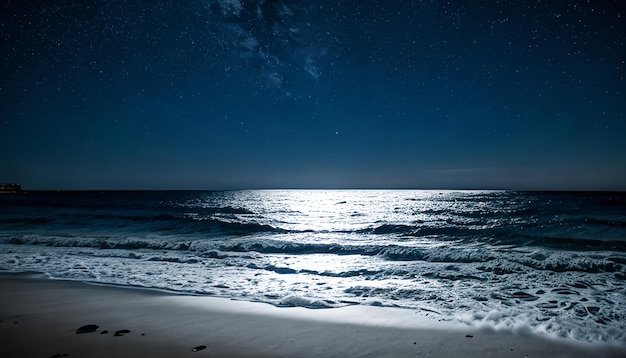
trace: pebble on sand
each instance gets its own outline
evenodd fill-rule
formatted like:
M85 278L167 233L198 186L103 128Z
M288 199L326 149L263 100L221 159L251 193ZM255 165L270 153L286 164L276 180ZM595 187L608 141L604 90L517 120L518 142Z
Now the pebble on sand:
M88 325L84 325L77 329L76 334L88 333L95 332L99 327L99 326L94 324L90 324Z
M192 352L197 352L203 350L207 348L205 345L199 345L201 346L194 347L192 350Z

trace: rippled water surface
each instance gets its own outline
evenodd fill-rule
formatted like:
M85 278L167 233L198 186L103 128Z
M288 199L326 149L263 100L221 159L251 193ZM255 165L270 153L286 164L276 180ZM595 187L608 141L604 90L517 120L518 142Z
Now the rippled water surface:
M626 345L626 193L573 193L486 191L315 190L262 191L192 192L36 192L25 195L0 197L0 269L11 271L44 271L53 277L158 288L268 302L276 305L321 308L357 304L395 306L424 311L437 318L498 327L525 329L587 341L615 341Z

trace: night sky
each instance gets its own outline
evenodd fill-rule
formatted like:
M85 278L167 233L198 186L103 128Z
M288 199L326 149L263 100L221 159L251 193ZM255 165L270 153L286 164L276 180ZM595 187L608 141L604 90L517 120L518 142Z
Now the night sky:
M5 0L1 6L0 141L0 182L20 182L25 189L227 189L250 188L394 188L626 190L626 26L624 1L485 1L461 0L441 1L209 0L199 1L111 0L93 1Z

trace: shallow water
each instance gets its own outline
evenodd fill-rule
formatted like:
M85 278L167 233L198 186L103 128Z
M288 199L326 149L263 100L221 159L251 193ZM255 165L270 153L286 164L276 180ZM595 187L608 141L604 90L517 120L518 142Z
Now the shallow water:
M571 193L484 191L326 190L272 190L264 191L192 192L36 192L23 196L0 196L0 269L8 271L41 271L58 278L141 286L267 302L275 305L320 308L357 304L391 306L423 311L438 319L511 329L527 330L586 341L608 341L626 344L626 205L625 193Z

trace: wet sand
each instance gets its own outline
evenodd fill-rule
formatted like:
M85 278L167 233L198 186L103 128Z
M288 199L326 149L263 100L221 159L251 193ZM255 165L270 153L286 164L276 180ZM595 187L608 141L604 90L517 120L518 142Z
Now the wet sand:
M390 308L354 306L335 309L278 308L264 303L245 302L213 297L182 295L150 290L97 285L71 281L50 280L31 274L0 274L0 357L7 357L465 357L626 357L626 348L600 344L586 344L540 337L527 334L482 330L439 321L426 313Z

